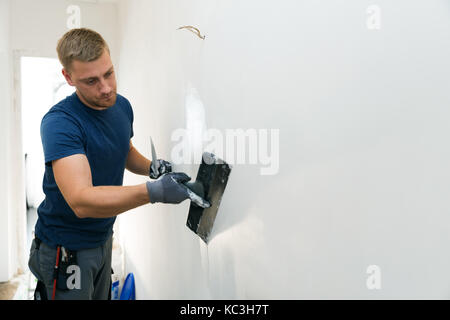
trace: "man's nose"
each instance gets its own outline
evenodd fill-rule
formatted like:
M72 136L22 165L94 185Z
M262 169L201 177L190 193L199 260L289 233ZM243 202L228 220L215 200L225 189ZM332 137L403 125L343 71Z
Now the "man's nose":
M100 82L100 93L103 94L108 94L110 93L112 88L111 87L105 79L101 79Z

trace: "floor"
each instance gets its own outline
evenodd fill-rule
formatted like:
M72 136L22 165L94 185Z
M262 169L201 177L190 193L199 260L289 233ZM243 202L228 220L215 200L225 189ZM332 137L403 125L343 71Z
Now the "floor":
M19 287L19 283L20 282L11 280L12 281L6 282L4 282L0 283L0 300L9 300L13 299L14 296L17 291L18 285Z
M36 283L36 279L28 269L23 273L14 275L14 278L7 282L0 283L0 300L32 300ZM36 208L29 208L27 211L27 248L31 248L31 242L34 236L34 227L37 220L37 213Z

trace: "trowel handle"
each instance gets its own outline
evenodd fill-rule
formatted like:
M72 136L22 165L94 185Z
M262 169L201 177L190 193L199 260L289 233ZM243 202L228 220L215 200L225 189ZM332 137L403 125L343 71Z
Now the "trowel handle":
M207 208L211 206L209 202L204 199L204 188L201 182L197 181L193 182L188 182L181 184L185 186L191 200L193 202L198 206L203 208Z
M192 191L196 194L201 197L204 197L204 189L202 183L198 181L193 181L195 182L188 181L190 182L185 182L184 185L186 186Z

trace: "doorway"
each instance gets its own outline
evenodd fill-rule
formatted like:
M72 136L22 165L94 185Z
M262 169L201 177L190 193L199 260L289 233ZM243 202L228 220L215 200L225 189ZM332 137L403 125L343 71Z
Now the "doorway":
M34 228L37 218L37 208L44 198L44 194L42 190L42 182L45 168L44 163L44 156L40 136L40 126L42 118L49 109L58 102L74 92L74 88L67 84L61 73L62 67L57 58L32 57L20 57L21 73L21 93L22 115L23 156L25 160L25 176L26 196L27 218L27 247L31 247L31 242L34 236Z

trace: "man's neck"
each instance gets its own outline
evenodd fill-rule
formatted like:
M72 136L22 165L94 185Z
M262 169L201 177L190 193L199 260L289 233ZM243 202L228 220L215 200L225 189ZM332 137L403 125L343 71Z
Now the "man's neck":
M109 108L107 107L97 107L90 104L86 101L81 93L77 90L76 89L76 93L78 97L84 105L92 109L97 110L105 110Z

